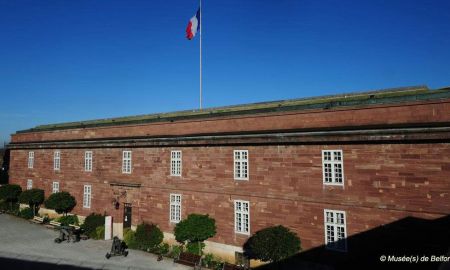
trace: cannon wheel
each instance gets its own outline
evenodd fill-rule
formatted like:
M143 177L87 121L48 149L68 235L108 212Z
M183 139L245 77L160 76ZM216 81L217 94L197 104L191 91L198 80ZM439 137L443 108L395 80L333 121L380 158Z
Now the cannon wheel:
M109 254L108 252L105 257L107 258L105 259L109 259L111 256L110 252Z
M63 241L59 238L56 238L54 241L54 242L59 244L60 243Z

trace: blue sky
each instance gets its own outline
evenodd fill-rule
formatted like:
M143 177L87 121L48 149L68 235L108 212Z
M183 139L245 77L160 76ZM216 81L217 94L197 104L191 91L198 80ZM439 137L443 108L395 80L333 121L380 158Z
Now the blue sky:
M204 107L210 107L395 87L426 84L431 88L450 86L450 0L421 1L405 0L376 1L258 0L245 0L209 1L203 0L203 45ZM191 41L186 40L185 31L188 21L196 12L198 1L182 0L123 1L109 0L50 1L0 0L0 142L9 140L10 133L42 124L172 111L198 108L198 36Z

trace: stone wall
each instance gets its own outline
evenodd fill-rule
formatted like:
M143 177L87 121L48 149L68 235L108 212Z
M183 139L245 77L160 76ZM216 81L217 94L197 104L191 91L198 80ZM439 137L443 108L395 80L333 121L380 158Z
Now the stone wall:
M26 169L28 150L15 150L11 152L11 182L19 184L25 189L27 179L33 179L34 187L43 188L47 195L51 193L52 181L59 181L61 190L70 191L76 198L78 203L74 212L81 215L87 215L92 212L107 212L118 222L123 219L123 202L131 203L133 207L132 222L134 226L143 221L156 223L166 232L172 232L174 224L169 222L169 195L173 193L182 194L182 218L191 213L208 213L217 220L218 234L211 240L220 243L240 247L249 236L234 233L234 217L233 200L250 200L251 233L270 225L283 224L300 234L304 250L324 244L323 209L345 210L347 214L347 234L352 235L407 216L429 217L434 218L450 212L450 143L426 144L319 145L211 147L157 148L132 148L133 169L131 174L122 174L121 169L122 159L122 148L93 149L93 172L84 172L84 149L61 149L61 168L59 172L53 170L53 149L35 150L35 163L33 169ZM321 151L327 149L342 149L344 158L344 187L323 185ZM249 150L249 181L233 180L233 152L236 148ZM170 151L175 149L183 152L183 168L181 177L170 176ZM87 210L82 208L84 184L92 184L92 208ZM121 209L115 210L112 203L115 198L121 203ZM141 185L136 187L125 186L130 183Z

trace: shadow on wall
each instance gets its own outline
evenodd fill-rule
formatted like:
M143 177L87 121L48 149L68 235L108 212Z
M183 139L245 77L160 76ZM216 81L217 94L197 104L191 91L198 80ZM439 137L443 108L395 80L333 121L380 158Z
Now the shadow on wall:
M302 252L285 260L279 262L261 266L255 269L261 270L276 269L280 270L295 269L412 269L427 269L450 270L450 215L434 220L423 219L412 217L408 217L386 225L375 228L371 230L360 233L347 238L347 252L331 251L322 246ZM411 263L402 261L392 262L392 255L401 260L406 260L411 256L413 256L420 261ZM439 262L431 262L433 256L437 256L434 258L440 258ZM421 262L425 258L429 258L429 262ZM382 258L386 258L384 262L381 262Z
M5 184L9 183L9 175L8 175L10 156L10 150L8 149L0 149L0 156L1 154L0 160L2 160L0 169L0 184Z

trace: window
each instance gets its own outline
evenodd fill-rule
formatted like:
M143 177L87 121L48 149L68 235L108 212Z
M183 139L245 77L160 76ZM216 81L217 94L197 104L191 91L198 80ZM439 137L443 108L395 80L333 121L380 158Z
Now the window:
M27 188L26 186L27 190L29 190L33 188L33 180L29 179L27 181Z
M235 150L234 153L234 179L237 180L248 180L248 150Z
M28 168L32 169L34 166L34 152L32 151L29 152L28 161Z
M344 211L328 210L324 210L325 236L325 241L327 248L335 250L343 251L347 251L346 234L346 219Z
M323 183L327 185L344 185L343 157L342 150L322 150L323 173Z
M91 185L84 185L83 203L83 208L90 208L91 206Z
M53 182L52 185L52 193L58 193L59 191L59 182L55 181L57 182Z
M182 152L180 151L171 151L171 175L174 176L181 176L182 168Z
M86 172L90 172L92 171L92 167L93 155L92 151L85 151L85 170Z
M54 154L54 169L55 171L60 170L60 160L61 154L60 156L60 151L55 151Z
M132 159L131 161L132 156L132 152L130 151L123 151L123 158L122 169L122 173L126 173L130 174L131 173Z
M236 200L234 201L235 207L235 232L238 233L246 234L250 234L250 215L249 202L247 201Z
M181 194L170 194L170 222L177 223L180 221L181 221Z

